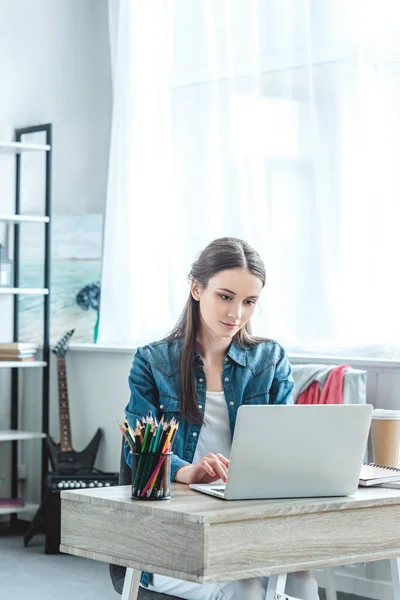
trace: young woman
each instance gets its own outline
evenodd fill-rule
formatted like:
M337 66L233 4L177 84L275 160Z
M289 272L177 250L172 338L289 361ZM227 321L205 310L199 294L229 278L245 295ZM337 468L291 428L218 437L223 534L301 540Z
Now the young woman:
M243 404L291 404L294 385L290 366L284 350L277 342L251 336L250 321L265 283L265 267L257 252L242 240L235 238L220 238L210 243L194 262L189 276L190 294L183 312L176 326L167 338L138 349L135 355L129 378L131 397L126 409L126 416L131 427L136 428L136 419L147 414L149 409L159 420L163 414L168 421L173 417L179 420L179 428L174 441L174 452L171 462L171 479L185 484L211 482L221 479L226 481L231 444L238 407ZM265 577L201 585L154 574L143 573L141 583L150 589L190 600L261 600L265 597L268 578ZM318 586L309 572L290 573L287 580L286 593L305 600L318 600ZM129 465L129 448L125 447L125 455Z

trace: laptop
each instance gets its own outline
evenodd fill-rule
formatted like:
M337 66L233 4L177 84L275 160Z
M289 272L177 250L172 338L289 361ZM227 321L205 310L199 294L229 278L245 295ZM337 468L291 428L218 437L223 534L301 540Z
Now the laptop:
M229 470L226 485L220 480L210 484L189 484L192 489L228 500L319 497L328 496L344 496L354 494L358 487L360 473L366 449L373 407L369 404L348 404L344 405L243 405L239 406L231 450Z

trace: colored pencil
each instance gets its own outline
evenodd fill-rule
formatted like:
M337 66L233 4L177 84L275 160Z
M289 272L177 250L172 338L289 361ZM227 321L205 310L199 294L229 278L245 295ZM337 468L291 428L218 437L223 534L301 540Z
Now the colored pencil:
M152 484L155 480L160 469L166 457L165 453L164 455L161 456L159 461L156 467L150 477L147 484L143 490L144 491L140 494L143 498Z
M118 422L119 426L120 429L130 448L134 453L135 449L135 445L134 441L131 437L129 433L123 426L120 422Z
M169 493L169 463L165 461L171 449L180 423L173 417L169 423L165 421L163 414L158 422L149 409L147 416L136 419L136 427L133 431L126 418L123 423L118 422L120 430L133 453L132 466L135 470L134 478L132 486L132 497L149 498L160 498Z

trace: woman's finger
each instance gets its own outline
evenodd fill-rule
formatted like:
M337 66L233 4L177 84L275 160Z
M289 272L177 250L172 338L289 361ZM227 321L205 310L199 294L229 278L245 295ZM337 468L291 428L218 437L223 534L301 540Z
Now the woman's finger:
M226 458L226 457L219 453L215 454L211 453L208 453L205 457L205 458L210 459L217 459L222 463L228 467L229 467L229 459Z
M220 476L224 481L226 481L227 475L227 470L228 472L227 466L216 457L213 459L209 459L209 463L212 467L216 474Z
M228 467L230 462L226 457L219 453L217 453L216 456L220 461Z
M197 462L211 477L214 477L215 476L215 472L212 465L206 460L204 458Z

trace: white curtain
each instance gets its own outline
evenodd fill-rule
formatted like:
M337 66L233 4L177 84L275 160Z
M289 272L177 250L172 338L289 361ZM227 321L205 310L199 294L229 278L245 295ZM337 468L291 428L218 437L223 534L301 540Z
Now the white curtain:
M118 0L119 19L110 18L110 39L115 41L113 124L105 230L99 343L138 345L163 337L176 322L188 294L187 276L196 253L215 237L230 235L243 238L258 250L267 266L267 284L254 321L254 332L278 339L293 351L392 355L400 350L400 321L397 317L400 297L397 269L400 256L399 215L400 101L400 4L392 0L162 0ZM109 0L114 10L117 0Z

